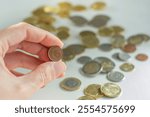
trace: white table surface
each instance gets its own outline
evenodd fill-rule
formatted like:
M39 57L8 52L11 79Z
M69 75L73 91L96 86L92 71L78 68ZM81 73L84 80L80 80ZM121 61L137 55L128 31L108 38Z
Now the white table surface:
M93 12L90 9L88 12L78 13L81 15L87 17L87 19L91 19L95 14L105 14L109 15L112 19L108 25L113 25L117 24L123 26L126 30L124 34L127 37L134 34L141 33L145 33L150 35L150 12L149 14L150 8L150 0L104 0L108 6L106 10L98 12ZM64 79L59 79L54 81L50 83L44 88L37 92L31 99L37 99L60 100L73 100L83 95L83 89L88 85L92 83L100 83L100 84L108 82L105 75L99 75L93 78L87 78L83 76L79 73L79 69L83 65L78 64L76 60L79 56L87 55L93 58L98 56L102 56L111 57L112 54L116 52L120 52L120 50L114 50L109 53L105 53L96 49L87 49L84 53L78 56L72 61L67 63L68 68L65 77L73 76L79 78L82 82L80 89L76 91L70 92L62 90L59 86L60 81ZM126 78L122 82L118 83L122 89L122 95L115 99L122 100L120 99L126 100L133 99L150 99L150 60L143 62L139 62L133 57L140 52L148 54L150 58L150 42L144 43L138 47L135 53L131 54L132 58L129 62L133 63L135 66L135 71L128 73L124 73ZM0 29L1 29L21 21L26 17L30 15L31 11L39 6L47 4L48 5L56 5L60 1L64 0L4 0L0 0ZM82 30L89 29L96 30L87 26L81 28L75 27L67 20L60 20L56 22L56 26L66 25L70 27L72 34L68 40L64 42L66 46L72 43L79 43L79 39L76 35ZM75 4L83 4L88 6L91 2L92 3L99 0L65 0L67 1L71 1ZM115 70L119 70L119 66L123 63L116 60L116 65ZM103 38L102 37L101 42L107 42L107 39ZM21 71L24 72L26 71Z

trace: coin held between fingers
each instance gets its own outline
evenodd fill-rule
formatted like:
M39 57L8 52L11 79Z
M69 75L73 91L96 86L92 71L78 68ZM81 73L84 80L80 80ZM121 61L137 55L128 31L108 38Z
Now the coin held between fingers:
M56 62L62 59L63 57L63 52L61 48L57 46L51 46L48 51L48 56L51 61Z

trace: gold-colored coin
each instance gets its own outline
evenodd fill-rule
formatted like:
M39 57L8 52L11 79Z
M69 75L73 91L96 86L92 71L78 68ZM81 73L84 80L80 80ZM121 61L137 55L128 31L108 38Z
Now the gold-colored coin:
M74 6L73 6L72 10L75 11L79 11L77 12L84 11L86 10L86 7L82 5L76 5Z
M124 30L125 29L120 26L111 26L112 30L113 28L114 35L116 35L121 34Z
M126 72L130 72L134 70L134 65L130 63L125 63L121 65L120 68L122 71Z
M38 18L39 18L39 22L45 23L48 24L53 24L56 20L53 16L49 15L48 15L42 14L44 15L39 15Z
M102 84L101 91L102 93L106 96L110 98L114 98L119 96L121 92L121 89L119 85L112 83L107 83L103 85Z
M35 16L31 16L29 17L28 17L25 19L23 21L32 25L35 25L39 23L39 18Z
M61 10L71 10L73 6L72 5L70 2L61 2L57 5L59 6Z
M97 99L91 96L82 96L77 99L79 100L95 100Z
M58 37L62 40L63 40L67 39L70 35L69 32L65 31L66 30L62 30L57 33L57 37Z
M56 30L54 26L50 24L40 23L36 24L35 26L40 28L49 32L55 32Z
M102 10L106 7L106 3L102 2L96 2L92 4L91 7L92 9L97 10Z
M99 98L103 97L103 94L101 92L101 85L97 84L92 84L88 86L84 89L84 94L88 96L90 96L96 98L96 99Z
M70 11L68 10L61 10L57 13L59 17L60 16L62 18L68 18L70 15Z
M92 31L86 30L79 33L81 34L78 34L82 37L89 36L96 36L96 33Z
M59 12L60 10L60 8L58 7L46 6L44 6L43 9L45 13L54 13L55 14Z
M70 32L69 31L69 27L63 26L61 26L57 28L57 32L62 31Z
M38 16L42 14L43 16L43 14L47 14L49 13L45 12L44 8L46 7L44 6L40 6L42 7L39 7L32 12L32 14Z
M100 36L112 36L114 33L112 28L108 27L104 27L100 28L98 32Z
M124 36L120 35L114 35L112 38L111 43L114 48L122 48L126 45L126 41Z
M82 42L85 47L90 48L94 48L98 47L100 42L96 36L83 36L81 39Z

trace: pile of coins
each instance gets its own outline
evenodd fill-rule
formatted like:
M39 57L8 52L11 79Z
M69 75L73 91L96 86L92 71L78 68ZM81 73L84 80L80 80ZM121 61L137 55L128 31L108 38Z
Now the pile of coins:
M102 85L98 84L91 84L84 89L84 96L79 97L79 100L95 100L103 97L114 98L119 96L121 92L121 89L119 85L112 83L106 83Z
M28 17L24 21L37 27L41 28L54 34L59 37L62 41L66 41L71 37L70 31L70 27L64 26L55 27L55 23L57 20L57 16L59 16L59 20L63 20L63 18L67 18L72 23L74 27L79 28L86 26L93 27L96 31L88 30L83 30L74 37L79 40L80 44L73 43L64 48L63 47L63 52L58 48L50 48L48 52L48 57L53 61L57 61L61 59L63 54L63 61L68 62L72 60L77 56L81 54L86 50L95 48L102 52L109 53L114 49L118 49L122 52L113 53L112 58L110 58L103 56L98 56L94 58L94 59L88 56L81 56L77 58L77 62L83 65L80 69L80 73L86 77L94 77L101 74L105 74L108 81L117 83L122 81L125 77L123 72L129 72L133 71L135 67L132 63L128 61L132 59L131 54L137 51L137 47L141 44L150 40L150 36L146 34L141 33L141 34L132 35L127 38L124 35L125 30L122 26L116 25L108 25L111 18L107 15L99 13L90 19L91 20L87 19L81 15L72 15L73 12L83 13L87 10L92 10L96 12L100 10L104 10L106 7L106 3L99 1L86 6L80 4L74 5L69 2L61 2L56 6L43 6L36 9L32 12L32 16ZM78 99L85 100L93 100L98 99L102 97L106 97L115 98L121 94L121 89L119 85L112 83L106 83L102 85L98 84L91 84L85 88L83 92L85 96L83 96ZM80 78L70 77L61 81L60 86L63 89L67 91L74 91L80 89L81 83ZM148 56L144 53L139 53L135 55L135 59L139 61L144 61L148 60ZM122 72L120 72L115 70L116 65L115 61L119 61L123 63L119 67ZM109 42L105 43L102 43L102 39L107 37Z

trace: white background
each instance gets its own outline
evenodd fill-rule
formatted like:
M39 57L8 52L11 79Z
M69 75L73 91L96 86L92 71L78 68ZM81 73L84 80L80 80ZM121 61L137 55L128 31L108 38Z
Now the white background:
M113 25L117 24L123 26L126 30L124 34L127 37L134 34L141 33L145 33L150 35L150 15L149 10L150 0L104 0L108 5L106 10L97 12L90 10L86 12L80 13L80 15L85 16L89 20L96 14L108 14L112 19L108 25ZM114 50L110 53L104 53L96 49L87 49L84 53L77 57L72 61L67 63L68 68L65 77L73 76L79 78L82 82L81 88L76 91L70 92L62 90L59 86L59 82L63 79L56 80L50 83L44 88L37 92L31 99L39 99L68 100L76 99L83 95L83 89L88 85L92 83L100 83L100 84L108 82L105 75L99 75L93 78L87 78L81 75L78 70L83 66L79 64L76 61L77 58L83 55L87 55L93 58L98 56L102 56L111 57L112 54L121 50ZM147 43L144 43L138 47L135 53L131 54L132 58L129 62L133 63L135 66L135 71L128 73L124 73L126 78L122 82L118 83L122 89L122 95L116 99L150 99L149 82L150 84L150 59L146 62L139 62L134 59L135 55L140 52L144 52L150 56L150 42ZM26 17L30 15L31 11L39 6L47 4L48 5L56 5L60 1L64 0L4 0L0 0L0 29L1 29L21 21ZM77 35L80 31L85 29L89 29L90 27L81 27L83 28L74 27L70 21L62 19L59 19L56 24L56 28L57 27L65 24L70 27L72 34L68 41L64 42L66 46L72 43L78 43L80 42ZM83 4L88 6L95 1L99 0L65 0L70 1L75 4ZM115 70L119 70L119 66L123 63L116 60L116 66ZM107 38L101 38L101 42L107 42ZM91 28L91 30L95 31L97 29Z

